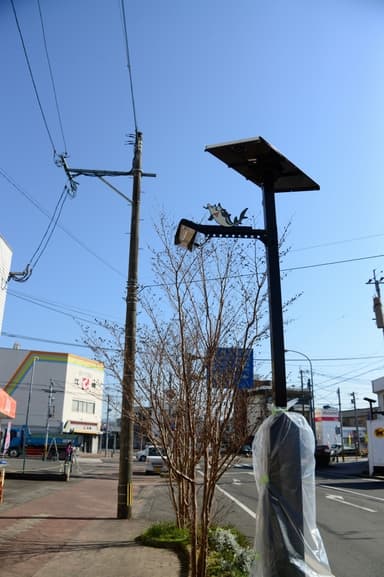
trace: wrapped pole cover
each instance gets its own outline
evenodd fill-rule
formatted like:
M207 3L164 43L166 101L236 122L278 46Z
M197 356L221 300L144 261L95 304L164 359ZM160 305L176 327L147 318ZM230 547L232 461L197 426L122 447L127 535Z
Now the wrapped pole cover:
M297 413L280 411L267 418L257 432L253 442L253 464L256 483L258 500L256 522L255 545L256 560L253 573L253 577L333 577L322 540L316 525L315 472L315 440L312 430L304 417Z

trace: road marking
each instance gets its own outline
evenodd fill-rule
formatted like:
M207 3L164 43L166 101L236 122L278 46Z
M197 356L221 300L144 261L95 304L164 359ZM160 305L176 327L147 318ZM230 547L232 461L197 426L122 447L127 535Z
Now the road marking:
M243 503L226 491L219 486L217 484L216 489L217 490L224 494L227 498L231 500L239 507L254 519L256 519L256 513L243 504Z
M344 500L344 497L340 495L335 495L329 494L331 495L326 495L326 498L349 506L369 512L376 513L377 511L366 507L360 506L350 502Z
M362 497L366 499L372 500L380 502L384 502L384 498L369 495L355 491L349 489L341 488L330 485L323 484L319 484L319 486L333 491L337 491L344 492L348 494L355 495Z
M232 501L239 507L254 519L256 519L256 513L250 509L240 501L229 493L223 489L218 485L216 485L216 490L217 490L223 494L229 499ZM201 470L198 470L199 475L203 475L203 472Z
M242 482L238 479L235 478L232 480L232 484L237 485L242 485Z

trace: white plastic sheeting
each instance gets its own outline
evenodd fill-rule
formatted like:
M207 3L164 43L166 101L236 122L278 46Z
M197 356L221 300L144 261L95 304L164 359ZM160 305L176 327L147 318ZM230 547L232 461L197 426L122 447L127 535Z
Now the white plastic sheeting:
M280 411L267 418L257 432L253 444L253 464L258 498L256 522L255 545L256 559L253 572L253 577L327 577L332 576L323 542L316 525L315 468L315 440L312 430L304 417L297 413Z

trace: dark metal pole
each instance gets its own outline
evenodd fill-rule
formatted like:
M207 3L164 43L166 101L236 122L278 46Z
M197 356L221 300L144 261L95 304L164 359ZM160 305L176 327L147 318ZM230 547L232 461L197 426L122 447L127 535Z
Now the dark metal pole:
M105 446L105 454L106 458L108 454L109 442L109 422L110 402L110 397L108 393L107 395L107 410L106 427Z
M310 378L309 377L307 381L307 385L309 396L309 413L310 425L314 434L315 440L316 442L316 437L315 424L314 417L313 396L313 389Z
M287 404L286 379L285 364L283 323L279 255L279 247L277 229L273 178L271 177L264 182L263 189L263 200L265 227L267 234L266 249L268 276L269 300L270 334L272 367L272 378L273 398L276 407L284 408Z
M29 433L29 422L30 408L32 393L34 379L35 369L35 365L39 358L38 356L34 356L33 359L29 389L27 404L26 412L25 425L23 433L22 446L23 459L22 472L25 473L26 459L27 437Z
M132 519L133 494L132 472L133 452L134 422L135 372L136 326L137 282L139 235L139 218L141 183L142 172L141 167L142 137L141 132L136 132L135 149L133 164L133 189L129 257L126 308L124 363L123 373L120 444L119 478L118 483L118 498L117 517L123 519Z
M312 362L309 356L304 353L300 351L289 349L285 349L285 352L289 352L298 354L304 357L308 361L310 368L310 379L308 379L308 389L310 396L309 410L310 412L310 422L314 435L316 442L316 430L315 421L314 398L314 394L313 373L313 369Z
M46 424L45 440L44 449L43 460L47 460L48 456L48 450L49 428L49 420L53 415L52 416L52 412L53 388L53 381L51 378L50 383L49 391L45 390L44 391L49 393L48 400L48 406Z
M305 413L304 406L304 384L303 371L304 370L300 369L300 373L301 391L301 398L302 412L303 417Z
M269 498L272 503L275 498L274 493L280 496L278 500L289 513L282 523L287 538L297 557L303 562L305 556L303 535L304 531L304 518L302 484L300 433L297 426L293 424L285 413L277 413L271 422L269 440L270 453L268 459ZM274 192L274 181L272 173L263 183L263 197L265 228L267 233L266 245L269 297L270 335L272 367L272 390L275 407L286 408L287 402L284 338L278 239ZM277 530L273 516L270 510L265 525L269 534L266 556L268 569L274 565L277 574L289 577L304 577L304 572L290 563L288 548L284 543L284 535Z
M356 429L355 436L355 441L356 457L361 455L360 454L360 437L358 420L356 402L356 397L354 392L350 394L352 398L351 401L353 404L354 409L354 413L355 429Z
M343 463L345 460L344 448L343 429L342 413L341 404L340 388L337 389L338 401L338 408L339 414L340 428L341 448L341 453Z
M376 401L373 399L369 399L371 398L364 397L364 400L368 402L369 404L369 420L373 420L374 416L373 407L373 405Z

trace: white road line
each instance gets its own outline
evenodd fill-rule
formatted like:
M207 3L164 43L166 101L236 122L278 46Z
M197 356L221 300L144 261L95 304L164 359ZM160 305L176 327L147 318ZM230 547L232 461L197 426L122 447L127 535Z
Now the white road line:
M360 506L350 502L344 500L344 499L345 498L340 495L334 495L330 494L332 495L326 495L326 498L340 503L346 505L362 510L373 513L376 513L377 511L366 507Z
M384 498L369 495L355 491L349 489L341 488L329 485L323 484L318 485L329 490L336 491L344 492L348 494L355 495L371 500L380 502L384 502Z
M254 519L256 519L256 513L243 504L243 503L226 491L220 487L221 486L216 485L216 490L217 490L224 494L227 498L231 500L239 507Z

